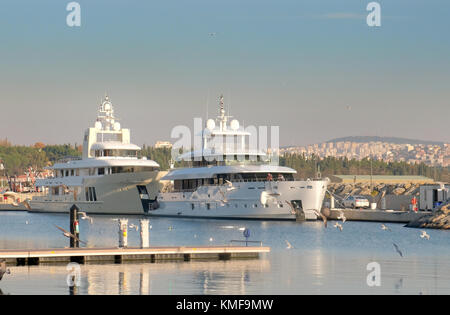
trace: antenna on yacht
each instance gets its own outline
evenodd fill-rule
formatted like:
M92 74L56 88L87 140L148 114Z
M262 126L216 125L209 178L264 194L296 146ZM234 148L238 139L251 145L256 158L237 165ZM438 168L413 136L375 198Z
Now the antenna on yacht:
M206 110L205 125L206 127L206 121L208 120L209 110L209 103L210 91L208 88L208 91L206 103Z

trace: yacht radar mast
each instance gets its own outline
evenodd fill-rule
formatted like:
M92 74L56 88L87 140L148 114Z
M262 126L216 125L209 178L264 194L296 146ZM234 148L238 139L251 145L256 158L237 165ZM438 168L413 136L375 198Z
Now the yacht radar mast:
M222 95L220 95L219 100L220 109L219 110L219 116L216 118L218 118L220 131L226 131L227 129L227 122L229 118L232 118L232 116L227 116L224 107L224 96Z
M112 104L107 94L105 94L105 98L101 102L99 109L98 114L96 121L96 125L100 130L109 131L120 131L120 123L116 121L119 119L114 116L114 109Z

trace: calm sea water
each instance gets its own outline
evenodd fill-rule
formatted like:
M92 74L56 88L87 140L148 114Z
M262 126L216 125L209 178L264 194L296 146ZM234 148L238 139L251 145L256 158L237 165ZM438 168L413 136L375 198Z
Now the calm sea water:
M382 231L380 223L358 222L345 222L343 231L334 228L332 223L326 229L321 222L279 222L150 218L150 241L152 245L217 245L228 244L231 239L243 239L241 228L245 227L251 230L250 240L261 241L272 248L270 253L261 255L259 259L245 260L110 264L81 265L81 282L75 293L80 294L450 294L450 231L428 230L430 240L420 239L420 230L406 228L399 224L386 224L392 231ZM23 212L0 212L0 249L24 248L51 248L68 246L68 240L55 228L54 224L69 230L68 214L38 214ZM38 265L40 266L10 267L12 273L5 276L0 283L1 294L69 294L69 288L66 283L68 272L65 265ZM118 246L118 223L113 220L116 216L93 216L94 224L81 220L81 239L88 242L88 246ZM380 265L381 285L372 287L367 285L368 270L367 265L373 261ZM129 229L129 246L139 246L139 233ZM140 216L128 216L129 222L138 225ZM403 252L403 258L396 253L392 243L396 243ZM287 249L287 240L294 248Z

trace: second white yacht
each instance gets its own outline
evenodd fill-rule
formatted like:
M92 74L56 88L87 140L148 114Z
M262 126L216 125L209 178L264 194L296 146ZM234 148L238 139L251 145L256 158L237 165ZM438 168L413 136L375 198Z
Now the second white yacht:
M180 156L180 160L190 159L188 167L173 169L161 180L172 182L171 190L158 194L159 208L149 210L148 215L202 218L283 220L292 220L297 218L299 214L308 220L317 220L317 214L321 209L327 186L328 180L317 179L295 180L296 171L291 168L273 165L265 152L258 150L251 150L248 145L250 133L241 128L237 120L233 120L228 124L229 117L225 113L223 99L221 96L219 114L216 120L209 119L202 133L202 150L193 151Z

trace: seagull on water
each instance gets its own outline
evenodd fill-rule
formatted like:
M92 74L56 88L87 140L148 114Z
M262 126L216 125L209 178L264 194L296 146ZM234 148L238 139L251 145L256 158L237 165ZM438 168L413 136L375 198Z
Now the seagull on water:
M381 223L381 228L382 230L391 231L386 225L382 224Z
M93 225L93 219L89 216L87 216L86 212L85 212L79 211L81 212L77 212L81 215L81 219L84 220L89 220L91 225L92 223Z
M6 268L6 262L3 258L1 261L0 259L0 279L1 281L3 277L4 275L5 274L10 274L10 270Z
M343 226L339 223L337 221L334 225L334 227L339 229L341 232L343 230Z
M421 232L423 233L420 235L421 238L429 240L430 239L430 235L427 234L426 231L422 230Z
M86 244L86 242L82 241L77 237L73 234L66 230L56 225L54 226L59 229L61 231L62 231L64 236L70 238L72 238L84 244Z
M403 257L403 253L402 252L399 248L397 244L393 243L393 245L397 253L402 257Z

